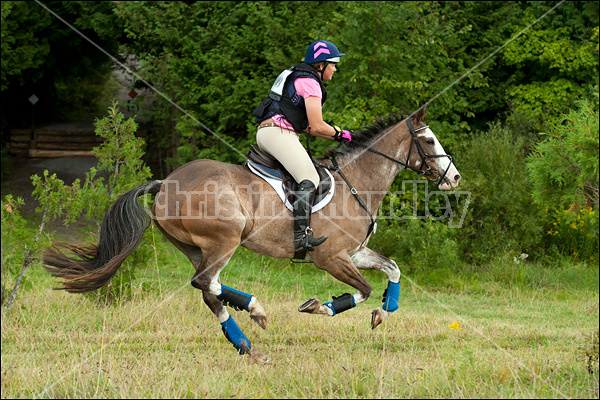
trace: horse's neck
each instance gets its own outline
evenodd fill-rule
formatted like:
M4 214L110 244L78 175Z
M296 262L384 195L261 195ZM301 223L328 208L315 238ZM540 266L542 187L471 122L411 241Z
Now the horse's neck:
M392 184L397 174L404 168L399 164L379 155L365 149L355 154L349 154L344 156L338 161L341 167L343 172L351 184L356 188L359 193L363 193L370 196L370 201L373 213L379 206ZM402 162L406 161L408 146L411 141L404 138L399 139L392 136L379 140L374 140L371 146L374 149L390 157Z

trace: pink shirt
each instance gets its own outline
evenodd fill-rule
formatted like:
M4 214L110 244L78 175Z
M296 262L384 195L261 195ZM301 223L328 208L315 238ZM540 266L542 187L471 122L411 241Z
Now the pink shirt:
M319 83L315 79L309 78L297 78L294 82L294 86L297 93L305 99L309 97L315 97L322 98L322 92ZM293 126L285 118L282 114L277 114L272 117L275 124L280 127L289 130L294 131ZM302 132L296 132L299 134Z

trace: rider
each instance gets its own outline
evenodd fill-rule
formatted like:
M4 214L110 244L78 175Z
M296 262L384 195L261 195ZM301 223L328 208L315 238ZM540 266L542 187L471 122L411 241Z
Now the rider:
M303 62L295 65L281 73L273 85L269 97L260 104L253 113L256 123L260 123L257 133L257 143L260 149L278 160L292 176L298 184L297 199L293 207L294 221L294 243L296 255L303 254L306 250L311 251L326 240L326 236L317 238L312 235L312 230L309 226L312 204L320 179L313 162L300 142L299 135L303 132L319 137L350 142L352 138L351 131L343 130L336 126L331 126L323 121L322 108L327 96L324 83L331 80L341 56L344 56L332 42L319 40L312 43L308 48Z

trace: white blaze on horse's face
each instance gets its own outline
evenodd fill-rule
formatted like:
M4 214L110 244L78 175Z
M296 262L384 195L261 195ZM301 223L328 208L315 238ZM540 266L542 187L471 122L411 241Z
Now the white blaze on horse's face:
M458 186L461 177L455 166L448 157L436 157L427 159L426 162L430 163L435 162L437 166L440 176L446 172L443 182L438 186L442 190L449 190ZM428 141L434 141L431 145L427 144L432 148L430 155L442 155L446 154L442 146L432 131L428 128L417 135L419 137L424 137Z

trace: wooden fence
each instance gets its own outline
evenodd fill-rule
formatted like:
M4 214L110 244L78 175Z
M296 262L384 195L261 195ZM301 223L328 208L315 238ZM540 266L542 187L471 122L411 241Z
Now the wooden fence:
M100 137L95 135L93 123L84 122L70 122L72 123L55 124L33 129L13 129L11 132L11 139L10 154L14 157L39 158L82 157L94 157L92 149L100 145L105 140ZM137 133L144 137L147 135L146 129L139 129Z

